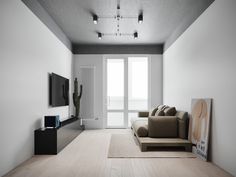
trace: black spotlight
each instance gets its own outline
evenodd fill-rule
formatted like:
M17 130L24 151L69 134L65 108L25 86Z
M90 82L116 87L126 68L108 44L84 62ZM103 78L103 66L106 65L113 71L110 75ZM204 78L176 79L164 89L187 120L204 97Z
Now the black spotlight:
M134 39L137 39L138 37L138 32L134 32L133 37L134 35Z
M143 13L139 14L138 18L138 22L140 25L143 21L143 14L141 14Z
M94 24L97 24L98 22L98 16L97 15L93 15L93 20Z
M100 39L101 41L102 37L102 33L98 32L97 35L98 33L98 39Z

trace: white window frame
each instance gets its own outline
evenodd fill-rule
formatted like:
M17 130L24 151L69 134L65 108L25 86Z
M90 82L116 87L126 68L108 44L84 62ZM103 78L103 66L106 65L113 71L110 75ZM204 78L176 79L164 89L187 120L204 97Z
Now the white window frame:
M128 58L131 57L147 57L148 61L148 110L150 109L151 105L151 57L150 55L140 54L128 54L126 55L103 55L103 100L103 116L104 118L103 127L108 128L129 128L128 125L128 113L133 113L141 111L145 111L143 110L128 110ZM107 110L107 59L124 59L124 109L120 110ZM107 113L110 112L124 112L124 126L107 126Z

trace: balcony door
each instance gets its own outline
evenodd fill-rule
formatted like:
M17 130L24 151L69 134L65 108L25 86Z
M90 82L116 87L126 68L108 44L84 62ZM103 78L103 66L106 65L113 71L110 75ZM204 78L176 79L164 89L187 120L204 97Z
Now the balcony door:
M107 95L105 107L106 113L106 128L125 128L130 127L130 119L133 117L137 117L137 112L140 110L147 110L149 101L148 96L149 80L148 63L148 57L137 57L128 56L124 57L108 57L105 59L106 63L106 97Z

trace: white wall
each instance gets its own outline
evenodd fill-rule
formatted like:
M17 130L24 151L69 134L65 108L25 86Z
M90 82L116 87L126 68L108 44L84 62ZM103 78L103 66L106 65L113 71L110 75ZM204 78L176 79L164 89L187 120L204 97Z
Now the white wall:
M216 0L182 35L164 54L164 80L164 104L173 105L180 109L190 111L192 98L213 98L212 134L212 145L211 147L212 161L232 174L236 176L236 154L235 150L236 144L236 127L235 108L236 92L236 32L236 0Z
M151 108L155 107L163 103L163 55L149 55L149 56L151 60L150 64L151 76L151 95Z
M48 104L48 73L54 72L70 79L72 75L72 54L38 18L19 0L1 0L0 4L0 82L0 143L0 177L33 155L34 151L34 129L41 127L43 116L51 114L59 114L63 119L69 116L69 106L54 108L50 108Z
M74 65L74 76L80 78L80 67L82 66L86 66L95 67L95 99L94 97L95 102L94 119L89 120L85 120L84 123L87 129L101 128L105 128L105 122L104 117L105 117L103 108L104 98L104 76L103 74L105 65L104 64L104 55L74 55L75 64ZM162 72L163 74L162 65L163 67L162 59L162 55L146 55L150 57L151 61L151 107L155 107L157 105L162 104L162 85L163 80ZM135 56L139 56L140 55L135 55Z

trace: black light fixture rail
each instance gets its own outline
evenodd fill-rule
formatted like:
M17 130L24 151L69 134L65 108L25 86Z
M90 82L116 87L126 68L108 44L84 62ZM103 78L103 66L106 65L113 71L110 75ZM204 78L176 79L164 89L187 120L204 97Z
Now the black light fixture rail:
M124 20L130 20L137 19L137 20L139 24L143 23L143 12L139 13L139 15L137 16L126 16L120 15L120 1L118 0L117 3L117 10L116 15L112 16L107 15L101 16L94 14L93 15L93 20L94 24L99 24L97 23L101 20L99 19L115 19L117 22L117 28L116 33L103 33L99 32L97 33L98 37L98 39L102 39L102 36L133 36L135 40L136 39L138 38L138 32L136 31L133 33L121 33L120 30L120 20L126 19Z

